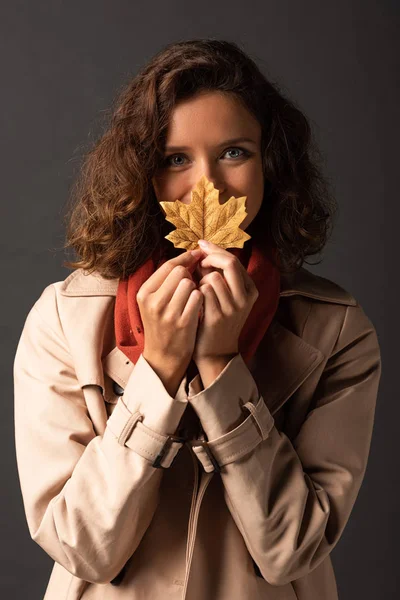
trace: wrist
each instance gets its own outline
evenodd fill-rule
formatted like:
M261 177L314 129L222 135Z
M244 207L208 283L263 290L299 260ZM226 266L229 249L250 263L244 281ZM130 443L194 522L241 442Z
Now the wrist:
M199 369L200 366L208 367L214 365L220 365L227 364L234 356L238 354L238 350L228 354L218 355L214 355L202 356L195 360L196 365Z
M204 387L205 388L209 387L226 367L233 357L237 355L238 352L226 355L203 357L195 362Z
M181 362L174 361L170 361L165 357L161 357L157 358L151 355L149 356L142 352L143 356L150 366L161 380L165 388L170 396L174 397L185 374L186 370L186 364Z

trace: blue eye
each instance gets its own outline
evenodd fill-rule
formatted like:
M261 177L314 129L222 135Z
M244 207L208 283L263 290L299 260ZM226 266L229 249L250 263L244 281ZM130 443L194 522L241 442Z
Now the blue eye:
M231 152L232 150L236 151L238 150L242 152L244 154L231 158L240 158L242 156L248 156L249 154L245 149L239 148L231 148L226 151L226 153Z
M224 154L234 151L239 151L243 153L236 156L230 158L233 160L237 160L246 157L246 158L250 156L251 152L243 148L239 147L232 147L225 151ZM164 166L168 166L177 167L183 166L184 163L181 162L180 164L175 163L172 161L176 158L184 158L184 154L172 154L174 155L167 156L164 160Z
M169 162L170 160L175 158L178 157L182 158L182 155L176 154L177 155L172 155L166 158L165 162L168 166L170 164ZM170 166L182 166L182 164L178 164L174 163Z

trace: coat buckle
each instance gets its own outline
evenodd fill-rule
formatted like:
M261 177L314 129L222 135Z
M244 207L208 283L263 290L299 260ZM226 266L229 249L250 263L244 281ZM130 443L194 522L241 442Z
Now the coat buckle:
M172 443L174 442L182 444L186 443L186 438L179 436L172 435L168 435L162 447L157 456L152 464L153 467L158 468L167 468L169 467L164 467L161 463L162 460Z

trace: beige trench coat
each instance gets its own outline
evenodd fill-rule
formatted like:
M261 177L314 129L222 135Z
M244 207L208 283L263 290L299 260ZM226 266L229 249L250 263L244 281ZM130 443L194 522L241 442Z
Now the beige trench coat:
M30 535L55 562L44 596L45 600L245 600L338 600L337 588L330 553L340 539L361 486L368 459L381 366L380 350L375 328L355 299L338 285L303 268L294 275L283 277L278 311L249 368L238 353L205 391L198 375L188 382L187 373L173 399L142 354L135 366L115 344L113 314L118 279L108 280L79 270L45 288L26 318L14 361L16 453L23 501ZM189 430L194 416L199 426L197 441L169 436Z

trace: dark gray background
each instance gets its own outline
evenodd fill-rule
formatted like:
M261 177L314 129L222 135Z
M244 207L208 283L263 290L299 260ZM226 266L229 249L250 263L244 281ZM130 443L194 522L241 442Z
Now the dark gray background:
M216 37L238 42L284 89L308 115L326 159L326 169L333 182L340 209L337 227L319 266L303 266L342 285L357 298L376 327L381 345L383 366L370 459L364 482L346 530L332 554L341 600L398 598L399 478L398 452L400 405L398 385L398 259L399 91L399 3L379 0L321 2L288 0L249 2L169 2L142 3L125 0L77 2L12 0L2 1L0 34L1 88L1 268L3 279L1 337L3 396L1 459L2 463L0 589L3 599L42 599L53 562L29 537L16 470L13 424L12 362L25 316L46 285L65 278L70 271L62 267L64 231L62 217L83 149L102 131L104 115L118 89L159 49L171 41L199 37Z

